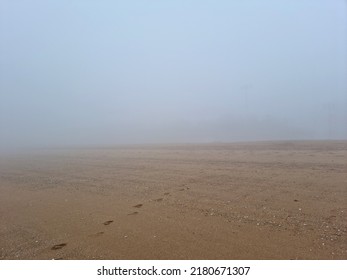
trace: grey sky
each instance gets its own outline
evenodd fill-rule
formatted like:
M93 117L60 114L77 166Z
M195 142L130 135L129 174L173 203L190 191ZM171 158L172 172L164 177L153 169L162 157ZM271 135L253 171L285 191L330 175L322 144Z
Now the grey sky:
M0 149L37 146L90 145L108 145L124 143L193 142L288 139L347 139L347 6L344 0L250 1L205 1L201 0L161 1L90 1L82 0L38 1L0 0Z

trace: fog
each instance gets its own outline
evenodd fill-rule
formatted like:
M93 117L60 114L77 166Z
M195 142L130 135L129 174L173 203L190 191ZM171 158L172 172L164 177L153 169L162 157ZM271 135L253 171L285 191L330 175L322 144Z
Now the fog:
M0 0L0 151L30 147L95 146L142 143L227 142L236 141L299 139L347 139L347 6L345 1L312 0L282 1L216 1L190 0L170 1L92 1L80 0L40 1Z

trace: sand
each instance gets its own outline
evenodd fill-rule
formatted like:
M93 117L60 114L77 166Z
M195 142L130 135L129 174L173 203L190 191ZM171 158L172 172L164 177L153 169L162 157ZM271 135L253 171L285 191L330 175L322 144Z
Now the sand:
M283 141L224 144L129 146L98 149L61 149L37 151L21 155L0 157L0 259L347 259L347 141Z

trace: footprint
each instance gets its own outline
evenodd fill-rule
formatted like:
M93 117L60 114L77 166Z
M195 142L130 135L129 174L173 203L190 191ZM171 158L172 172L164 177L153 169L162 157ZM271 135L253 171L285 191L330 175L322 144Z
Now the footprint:
M139 213L135 211L135 212L130 213L127 215L135 215Z
M62 243L61 244L53 245L55 246L51 247L51 250L57 250L61 249L67 245L67 243Z
M155 202L160 202L164 199L162 198L157 198L159 199L154 199Z
M111 220L107 221L102 224L107 225L108 225L112 223L113 221L114 220Z
M336 219L336 216L334 215L329 216L327 219L330 223L331 222L335 221L333 220Z
M104 234L104 232L97 232L97 233L89 235L91 237L96 237Z
M139 208L143 206L143 204L136 204L138 205L135 205L132 207Z

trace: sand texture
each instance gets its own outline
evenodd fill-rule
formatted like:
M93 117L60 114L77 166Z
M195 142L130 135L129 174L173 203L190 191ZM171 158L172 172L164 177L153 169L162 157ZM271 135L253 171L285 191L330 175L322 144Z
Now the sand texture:
M98 149L74 149L37 151L18 156L4 156L0 158L0 259L347 259L347 141L314 141L283 142L266 142L223 144L132 146Z

